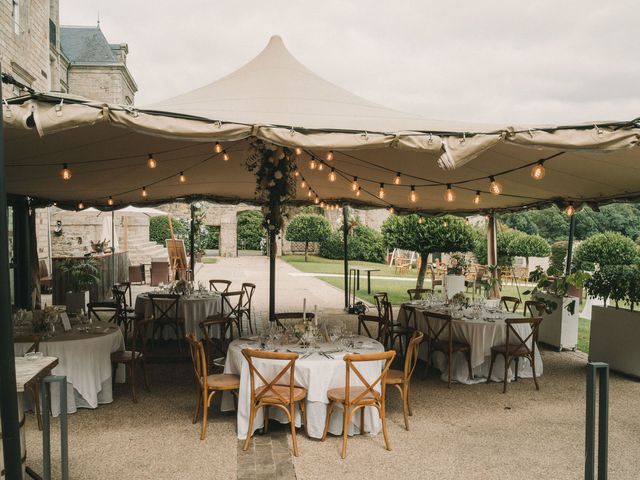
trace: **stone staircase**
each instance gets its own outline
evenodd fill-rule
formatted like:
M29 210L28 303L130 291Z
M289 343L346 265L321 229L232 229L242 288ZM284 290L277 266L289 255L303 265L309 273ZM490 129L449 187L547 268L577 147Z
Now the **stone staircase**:
M166 248L154 242L148 240L148 238L142 234L133 233L129 235L128 242L129 260L131 265L145 264L150 265L152 258L166 258L168 261L168 253Z

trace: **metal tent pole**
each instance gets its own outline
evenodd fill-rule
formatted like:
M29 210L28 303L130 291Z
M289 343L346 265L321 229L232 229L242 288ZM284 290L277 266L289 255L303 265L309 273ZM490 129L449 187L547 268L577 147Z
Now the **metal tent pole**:
M565 272L567 276L571 273L572 253L574 241L576 220L575 214L570 216L569 233L567 249L567 254Z
M21 445L19 427L19 417L16 387L15 359L14 354L10 293L8 289L10 272L9 267L7 202L4 149L4 139L2 110L0 106L0 285L4 286L0 290L0 404L4 465L6 478L19 480L23 479L21 464ZM1 83L0 85L0 105L2 102Z
M498 277L498 271L497 266L498 262L497 239L497 219L495 211L492 211L489 218L487 233L487 261L488 265L495 265L496 267L492 274L494 277ZM499 287L497 283L492 289L490 293L491 298L499 298L500 294Z
M350 288L349 279L348 252L348 235L349 231L348 220L348 205L345 203L343 206L343 241L344 253L343 251L344 259L344 295L345 309L348 310L349 308L349 286Z
M190 260L191 280L195 282L195 205L191 203L190 208L190 238Z

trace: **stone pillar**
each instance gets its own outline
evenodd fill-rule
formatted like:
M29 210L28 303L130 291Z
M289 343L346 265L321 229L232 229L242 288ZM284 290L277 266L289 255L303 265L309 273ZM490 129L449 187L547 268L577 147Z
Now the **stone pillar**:
M222 211L220 222L219 253L221 257L238 257L237 248L237 217L235 208Z

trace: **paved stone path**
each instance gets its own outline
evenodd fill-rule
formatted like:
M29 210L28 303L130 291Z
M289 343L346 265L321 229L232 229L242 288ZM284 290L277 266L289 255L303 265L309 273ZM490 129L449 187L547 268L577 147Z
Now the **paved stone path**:
M257 431L254 436L247 451L243 451L244 442L238 442L237 455L237 480L295 480L296 476L292 460L288 438L284 430L277 430L261 436Z

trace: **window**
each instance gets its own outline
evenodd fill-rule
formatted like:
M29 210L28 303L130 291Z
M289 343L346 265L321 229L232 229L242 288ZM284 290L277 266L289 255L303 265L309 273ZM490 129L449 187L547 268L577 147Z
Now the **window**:
M54 47L55 48L57 44L57 30L56 25L53 21L53 20L49 19L49 35L50 45Z
M14 28L14 32L17 36L21 33L20 20L20 0L12 0L12 16Z

